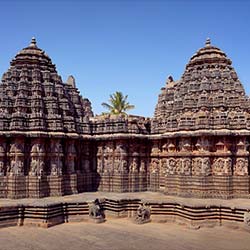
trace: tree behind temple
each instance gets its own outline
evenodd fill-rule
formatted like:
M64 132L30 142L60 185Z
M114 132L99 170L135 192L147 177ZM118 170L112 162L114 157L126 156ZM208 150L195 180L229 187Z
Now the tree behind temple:
M108 103L102 103L102 106L107 109L108 109L110 114L118 115L121 114L127 114L126 111L128 111L132 109L134 109L135 106L128 103L130 102L127 101L128 95L125 96L121 93L123 92L116 91L114 94L110 95L110 99L109 99Z

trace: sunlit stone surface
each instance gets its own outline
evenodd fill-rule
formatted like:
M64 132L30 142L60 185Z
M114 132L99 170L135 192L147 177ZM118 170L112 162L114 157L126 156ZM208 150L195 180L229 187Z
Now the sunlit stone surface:
M165 86L161 90L153 119L134 116L93 116L90 101L80 95L73 76L69 76L67 82L63 83L48 55L37 47L34 37L29 46L20 51L11 62L9 70L3 75L0 87L0 198L13 198L57 196L89 191L122 192L154 191L172 195L205 198L211 197L222 198L232 198L236 197L249 198L249 154L250 102L236 73L225 53L211 44L210 39L206 41L205 47L197 51L191 58L180 80L176 81L170 76Z

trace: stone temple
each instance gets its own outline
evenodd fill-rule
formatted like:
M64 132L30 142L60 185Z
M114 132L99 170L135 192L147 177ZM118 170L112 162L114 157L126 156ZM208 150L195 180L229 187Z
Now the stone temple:
M0 86L0 198L14 198L58 196L89 191L122 192L132 192L153 191L178 196L208 198L249 198L250 193L249 176L250 105L250 100L246 95L230 60L223 51L211 44L209 38L204 47L197 51L190 59L180 80L176 81L169 77L165 86L161 89L153 119L135 116L93 116L90 101L80 95L72 75L65 84L58 74L55 66L45 52L37 47L36 40L32 39L30 45L19 52L11 62L8 71L3 74Z

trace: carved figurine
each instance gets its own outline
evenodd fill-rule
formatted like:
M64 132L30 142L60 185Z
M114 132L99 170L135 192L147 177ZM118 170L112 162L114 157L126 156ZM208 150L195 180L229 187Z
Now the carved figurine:
M245 212L244 215L244 224L248 227L250 227L250 213L249 212Z
M17 159L13 159L11 162L10 169L10 175L14 175L19 176L24 174L23 162L21 160Z
M151 213L150 208L148 205L147 207L145 203L142 204L140 204L137 210L136 216L135 218L135 222L139 224L141 224L146 223L150 221L150 217Z
M104 210L101 204L98 199L95 199L89 206L89 217L95 221L97 223L103 222L105 218Z

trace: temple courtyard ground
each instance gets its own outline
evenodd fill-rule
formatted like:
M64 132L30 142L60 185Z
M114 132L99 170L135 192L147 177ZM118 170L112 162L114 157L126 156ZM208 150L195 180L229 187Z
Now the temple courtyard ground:
M229 229L224 227L204 228L197 230L191 229L184 226L170 223L160 224L162 223L149 223L142 225L133 224L129 219L113 219L101 224L96 224L87 222L71 223L62 224L57 226L46 229L37 227L12 227L0 229L0 250L58 250L81 250L85 249L92 250L125 250L129 249L148 250L166 250L170 250L174 249L179 250L195 250L199 249L206 250L250 250L250 233L245 231Z

